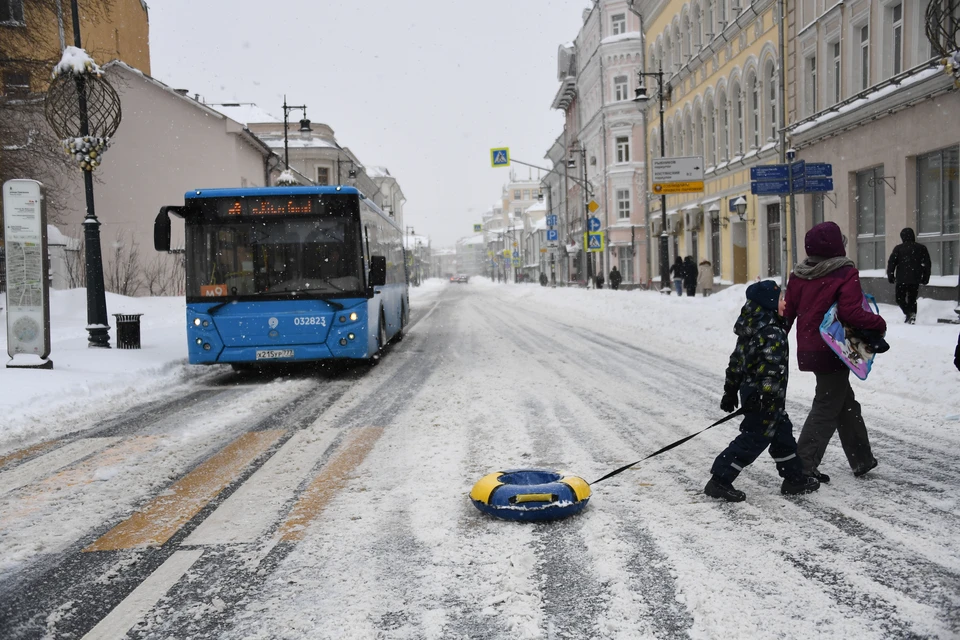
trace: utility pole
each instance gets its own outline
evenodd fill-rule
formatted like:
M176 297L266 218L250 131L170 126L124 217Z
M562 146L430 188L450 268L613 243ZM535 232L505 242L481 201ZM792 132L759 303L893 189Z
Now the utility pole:
M589 236L589 201L590 195L587 186L586 151L585 146L580 142L578 144L579 148L583 189L584 221L582 247L585 266L585 273L586 279L585 285L588 290L592 279L592 256L589 255L587 243Z
M658 84L659 101L660 149L661 158L665 157L664 112L664 75L661 62L657 72L639 72L640 82L635 92L636 96L634 101L643 106L649 99L642 81L643 77L656 77ZM661 289L669 289L669 273L667 219L666 193L660 195L661 216L660 257Z

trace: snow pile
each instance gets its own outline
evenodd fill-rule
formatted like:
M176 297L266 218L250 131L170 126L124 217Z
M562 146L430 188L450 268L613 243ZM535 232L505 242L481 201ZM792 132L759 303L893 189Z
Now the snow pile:
M61 59L54 68L53 73L53 78L65 74L81 75L86 74L98 76L102 75L102 70L87 53L84 49L71 46L67 46L64 50Z
M276 186L297 186L298 183L296 179L290 169L285 169L278 177L276 180Z

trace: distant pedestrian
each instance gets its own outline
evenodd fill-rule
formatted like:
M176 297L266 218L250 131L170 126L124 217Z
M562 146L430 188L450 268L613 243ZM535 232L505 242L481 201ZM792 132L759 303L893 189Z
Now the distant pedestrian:
M711 262L704 258L699 264L698 271L697 286L700 292L706 297L712 294L713 282L713 270Z
M955 350L954 359L954 363L956 368L960 371L960 337L958 337L958 344Z
M548 283L548 279L545 273L541 272L539 279L540 284L545 287Z
M887 273L888 281L896 286L896 302L903 312L906 324L914 324L916 319L918 290L920 285L928 285L931 272L931 260L927 247L916 242L916 236L913 228L904 228L900 233L902 243L895 246L888 260L887 267Z
M604 276L600 273L599 272L595 278L596 289L602 289L604 284Z
M703 490L706 495L732 502L744 501L746 495L731 485L744 468L753 462L767 447L783 480L780 493L794 495L817 491L820 483L817 479L804 477L802 464L797 456L797 444L792 433L792 424L785 410L785 402L789 365L789 345L786 328L779 314L780 288L774 281L768 280L749 285L746 292L747 299L734 326L734 332L738 338L726 372L721 409L732 413L741 402L746 410L739 434L715 460L711 469L712 477Z
M670 269L670 274L673 279L674 287L678 296L682 296L683 292L683 282L685 273L683 259L678 255L677 255L673 264Z
M855 476L861 476L877 466L859 404L849 381L850 371L822 339L819 328L829 308L837 302L839 321L855 330L868 330L882 335L887 329L882 317L865 310L858 269L845 255L846 240L835 222L825 222L812 227L805 236L805 248L808 258L796 266L790 277L785 297L784 318L789 328L796 320L797 328L797 358L800 371L814 372L816 379L815 397L798 439L798 454L803 464L805 474L829 483L829 476L820 473L818 467L834 432L838 432L842 447Z
M695 297L696 293L698 274L698 269L693 257L691 256L687 256L684 261L683 265L684 269L683 270L684 276L683 281L688 297Z
M613 266L609 274L609 279L610 285L612 290L618 290L619 287L622 281L622 276L619 271L617 266Z

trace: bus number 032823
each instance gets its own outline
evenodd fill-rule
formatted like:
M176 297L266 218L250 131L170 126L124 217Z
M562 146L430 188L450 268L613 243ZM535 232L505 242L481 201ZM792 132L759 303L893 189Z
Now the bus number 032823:
M323 317L311 316L306 317L294 317L294 325L302 326L307 325L317 325L326 326L326 319Z

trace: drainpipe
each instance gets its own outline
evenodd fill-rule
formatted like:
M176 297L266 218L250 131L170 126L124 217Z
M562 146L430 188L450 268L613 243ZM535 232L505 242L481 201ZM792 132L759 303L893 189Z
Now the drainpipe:
M652 278L652 240L650 236L650 219L647 194L647 179L646 162L648 145L647 140L647 124L646 109L641 109L641 125L643 129L643 156L645 160L645 165L641 180L642 201L644 209L645 235L647 240L646 253L647 272L648 280ZM628 0L628 9L638 17L640 24L641 50L640 60L641 64L641 71L645 71L645 64L646 42L643 16L635 7L635 0ZM638 273L638 282L641 280Z

